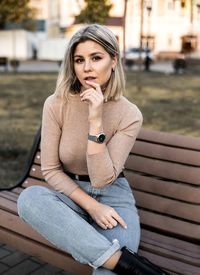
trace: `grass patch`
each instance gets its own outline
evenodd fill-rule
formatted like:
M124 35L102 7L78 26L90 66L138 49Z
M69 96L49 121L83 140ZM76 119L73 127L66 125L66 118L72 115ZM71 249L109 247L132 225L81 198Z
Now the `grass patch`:
M149 128L163 131L172 132L185 135L200 136L200 110L199 106L200 102L200 81L199 74L172 75L174 74L167 75L160 73L141 73L140 80L141 86L138 85L138 73L133 74L132 72L127 72L127 88L126 95L131 101L136 103L142 111L144 118L144 122L143 126Z
M22 174L23 168L35 134L41 123L42 108L45 98L54 91L56 82L57 74L53 73L20 73L16 74L2 74L0 77L0 121L1 125L0 130L0 159L1 163L0 170L0 187L10 186L15 184ZM200 80L198 72L197 73L181 75L168 75L161 73L141 73L129 71L126 73L127 83L127 87L125 95L131 101L135 103L142 111L144 118L144 127L159 130L187 135L200 136Z

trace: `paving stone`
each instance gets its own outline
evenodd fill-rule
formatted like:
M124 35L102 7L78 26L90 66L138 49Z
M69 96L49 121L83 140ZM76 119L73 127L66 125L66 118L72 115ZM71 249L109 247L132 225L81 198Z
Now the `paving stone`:
M10 253L10 252L2 247L0 249L0 259L1 259L11 254Z
M67 272L65 271L61 271L61 272L57 274L62 275L74 275L74 273ZM83 273L82 275L84 275Z
M11 252L15 252L16 250L16 249L8 245L3 245L3 248Z
M55 271L54 273L54 271L46 270L45 268L41 267L42 268L38 269L30 274L31 275L55 275L59 274L59 273Z
M41 269L38 269L30 274L31 275L54 275L57 273L51 273L43 268L39 268Z
M29 259L41 265L45 265L47 263L38 258L30 256L30 258Z
M51 272L54 273L52 272L56 273L63 270L61 270L61 269L52 265L48 264L46 264L43 268L47 271L51 273Z
M26 259L29 258L29 255L27 255L19 251L15 251L17 252L12 253L6 257L5 256L2 260L1 258L1 262L11 267L16 265Z
M28 259L26 260L15 266L14 266L7 271L2 274L7 275L27 275L32 274L30 273L36 270L40 267L38 264L33 262Z
M10 268L8 266L1 263L0 264L0 274L1 274L7 270Z

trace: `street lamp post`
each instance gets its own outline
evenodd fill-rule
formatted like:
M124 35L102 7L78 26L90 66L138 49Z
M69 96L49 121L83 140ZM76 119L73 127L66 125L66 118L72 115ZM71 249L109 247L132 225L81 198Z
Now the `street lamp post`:
M147 33L147 38L146 47L149 48L149 40L151 31L150 24L151 26L150 21L150 20L152 9L152 0L149 0L146 5L147 12L148 16L148 20Z
M124 0L124 7L123 22L123 57L122 61L123 63L123 67L125 70L126 56L125 54L127 53L125 52L126 50L126 18L127 8L127 4L128 0Z
M144 14L143 10L144 6L144 0L141 0L140 5L141 3L140 8L141 13L140 20L140 40L139 55L139 71L141 71L142 67L142 52L143 42L142 44L143 40L142 42L143 36L143 24Z

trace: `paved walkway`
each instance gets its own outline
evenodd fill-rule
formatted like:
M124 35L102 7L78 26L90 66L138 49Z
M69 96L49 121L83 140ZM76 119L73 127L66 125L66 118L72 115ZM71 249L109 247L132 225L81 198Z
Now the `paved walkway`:
M20 64L17 71L20 72L58 72L59 70L59 66L58 62L44 61L24 61L20 63ZM173 71L172 62L168 62L156 62L151 65L150 69L151 71L162 72L167 73L165 74L173 73ZM138 66L133 66L132 70L138 70ZM8 69L9 70L7 71L12 72L12 69L9 64ZM4 71L4 67L0 67L0 72Z
M72 273L68 273L56 267L46 263L42 261L28 255L18 251L15 249L9 246L2 244L0 244L0 274L4 275L59 275L72 275Z

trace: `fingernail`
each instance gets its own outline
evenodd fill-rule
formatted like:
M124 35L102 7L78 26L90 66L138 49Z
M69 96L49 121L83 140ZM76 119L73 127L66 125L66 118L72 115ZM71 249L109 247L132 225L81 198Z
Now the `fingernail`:
M127 226L123 227L126 229L127 229Z

